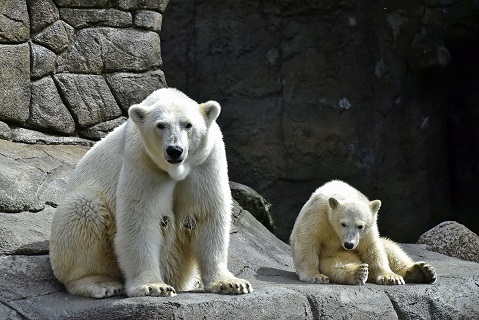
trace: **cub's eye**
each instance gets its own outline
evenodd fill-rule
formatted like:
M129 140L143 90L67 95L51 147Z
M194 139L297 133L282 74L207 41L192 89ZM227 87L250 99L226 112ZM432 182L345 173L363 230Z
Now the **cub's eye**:
M192 124L190 123L186 123L185 126L186 129L188 129L192 128Z
M348 226L344 223L341 223L342 228L343 227L344 227Z
M361 230L363 229L363 226L361 225L357 227L360 231Z
M166 127L164 123L158 123L157 126L159 129L164 129Z

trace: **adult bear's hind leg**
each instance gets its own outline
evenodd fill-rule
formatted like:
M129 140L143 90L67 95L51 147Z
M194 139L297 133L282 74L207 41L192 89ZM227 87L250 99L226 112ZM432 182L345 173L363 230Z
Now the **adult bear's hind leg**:
M112 240L115 230L115 225L113 217L106 204L94 191L83 189L66 195L60 204L53 218L50 245L50 259L55 276L64 284L69 292L73 294L88 297L101 298L119 294L123 291L123 285L120 280L120 275L112 244Z

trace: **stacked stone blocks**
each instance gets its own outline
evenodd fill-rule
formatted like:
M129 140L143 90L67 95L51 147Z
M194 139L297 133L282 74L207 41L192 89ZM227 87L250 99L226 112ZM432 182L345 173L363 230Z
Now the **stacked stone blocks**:
M142 100L151 92L166 85L161 66L161 50L159 33L161 29L162 15L168 1L136 0L13 0L0 3L0 119L3 138L9 139L8 128L21 127L59 135L76 136L96 140L124 121L129 106Z

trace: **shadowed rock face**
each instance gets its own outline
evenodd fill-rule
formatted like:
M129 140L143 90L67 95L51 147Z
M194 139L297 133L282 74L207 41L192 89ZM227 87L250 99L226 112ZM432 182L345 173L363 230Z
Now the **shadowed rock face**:
M277 236L286 241L299 211L314 190L328 180L335 178L347 181L371 198L383 200L378 221L382 234L400 241L415 241L420 234L446 219L457 220L479 233L475 198L478 194L479 163L479 93L478 36L479 6L477 1L413 1L393 2L375 1L361 2L335 1L277 2L203 0L171 4L163 15L162 44L164 68L169 85L183 90L196 99L217 99L223 106L219 121L225 137L231 179L255 188L271 203Z

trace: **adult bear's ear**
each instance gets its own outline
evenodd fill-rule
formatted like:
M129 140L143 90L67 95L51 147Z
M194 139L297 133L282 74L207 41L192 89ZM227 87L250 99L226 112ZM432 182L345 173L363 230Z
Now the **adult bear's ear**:
M374 214L377 214L381 206L381 201L379 200L372 200L374 201L370 201L369 205L371 210Z
M208 127L216 120L219 115L221 111L221 107L218 102L214 101L209 101L199 105L200 111L202 114L205 120L207 127Z
M147 112L141 105L137 104L130 107L128 111L129 117L137 124L143 123L146 117L147 113Z
M332 197L331 196L328 200L328 203L332 210L333 209L334 209L338 207L340 203L339 202L338 200Z

